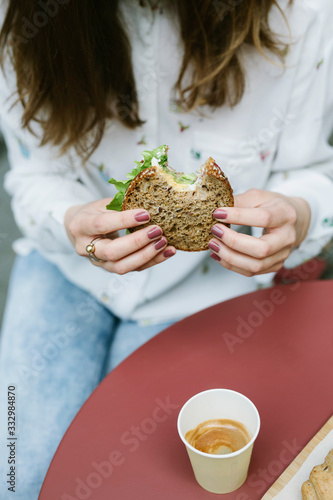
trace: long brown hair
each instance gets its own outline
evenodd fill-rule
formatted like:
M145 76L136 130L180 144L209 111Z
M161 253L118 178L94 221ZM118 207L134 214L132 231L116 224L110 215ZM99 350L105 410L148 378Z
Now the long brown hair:
M34 120L41 123L43 131L40 146L50 143L59 147L62 155L72 146L85 161L100 143L108 119L117 119L126 126L133 129L143 124L139 114L139 108L131 57L131 45L118 9L118 0L54 0L50 2L41 2L37 0L8 0L9 4L0 36L0 62L4 70L5 53L8 48L17 78L17 95L23 106L22 126L31 130L29 124ZM245 87L245 74L239 52L245 43L251 45L264 55L269 52L283 59L286 47L269 28L268 17L273 5L284 15L276 0L165 0L165 7L174 10L179 19L181 35L184 47L183 60L175 87L178 103L186 111L192 110L204 103L213 107L225 105L235 106L242 98Z

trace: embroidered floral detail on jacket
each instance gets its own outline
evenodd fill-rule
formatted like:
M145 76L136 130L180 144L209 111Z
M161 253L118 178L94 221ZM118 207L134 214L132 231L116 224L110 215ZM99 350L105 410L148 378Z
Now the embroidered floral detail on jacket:
M202 274L207 274L209 270L209 267L207 263L203 264L203 265L201 270Z
M190 128L190 125L184 125L180 120L178 123L180 128L180 132L184 132L185 130Z
M101 163L98 167L98 169L103 179L107 181L108 183L109 178L110 177L106 175L105 171L105 167L104 163Z
M322 58L317 64L316 69L319 70L322 65L324 61L324 58Z
M193 149L191 149L191 154L192 158L199 160L201 157L201 153L200 151L196 151Z
M323 218L322 225L325 227L333 227L333 215L332 217L328 217L324 219Z
M100 174L100 175L104 181L108 182L110 176L106 174L105 164L103 163L98 164L93 162L89 162L89 164L93 167L97 168Z
M140 140L140 141L137 142L137 145L145 145L147 144L145 139L145 135L143 135Z
M266 150L262 150L264 151L260 151L260 157L262 161L265 161L266 158L270 156L271 152L272 151Z
M19 147L22 155L26 158L30 158L30 151L27 147L22 141L21 139L18 139Z

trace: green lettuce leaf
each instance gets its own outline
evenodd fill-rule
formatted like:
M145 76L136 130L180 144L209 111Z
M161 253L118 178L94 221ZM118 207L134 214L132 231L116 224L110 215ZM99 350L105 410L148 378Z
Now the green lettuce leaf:
M118 192L111 201L106 207L108 210L112 210L121 211L122 204L125 192Z
M161 167L166 168L167 166L167 145L161 145L160 147L156 148L151 151L142 151L143 162L135 161L136 166L131 172L126 175L127 180L122 181L118 181L112 178L107 182L114 185L118 191L118 192L108 205L105 207L109 210L114 210L121 211L124 196L132 180L142 171L147 168L151 168L152 158L155 157Z
M108 182L114 185L118 191L114 198L112 200L106 207L107 209L121 211L123 200L126 192L133 179L143 170L151 167L153 157L155 157L159 165L170 174L171 174L177 183L182 184L192 184L196 181L197 177L196 173L190 174L178 174L168 170L167 145L161 145L161 146L150 151L143 151L142 154L143 160L140 162L135 160L136 167L131 172L126 175L127 180L122 181L118 181L113 178L111 178Z
M183 174L179 176L177 175L174 176L175 180L180 184L192 184L196 181L197 177L197 174L193 173L191 174Z

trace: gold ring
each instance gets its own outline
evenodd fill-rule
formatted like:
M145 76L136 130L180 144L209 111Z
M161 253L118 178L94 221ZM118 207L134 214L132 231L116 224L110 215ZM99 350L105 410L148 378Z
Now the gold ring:
M104 237L98 237L94 239L86 246L86 252L87 252L90 259L95 262L102 262L102 259L98 259L95 255L94 253L95 251L95 247L94 242L98 241L99 240L104 239Z

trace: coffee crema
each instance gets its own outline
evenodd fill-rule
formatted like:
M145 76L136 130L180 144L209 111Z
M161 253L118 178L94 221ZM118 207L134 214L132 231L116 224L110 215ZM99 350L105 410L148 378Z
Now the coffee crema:
M205 453L218 455L225 454L229 454L239 450L245 446L251 439L249 432L243 424L237 421L228 419L213 419L201 423L191 430L186 433L185 438L188 443L198 450Z

